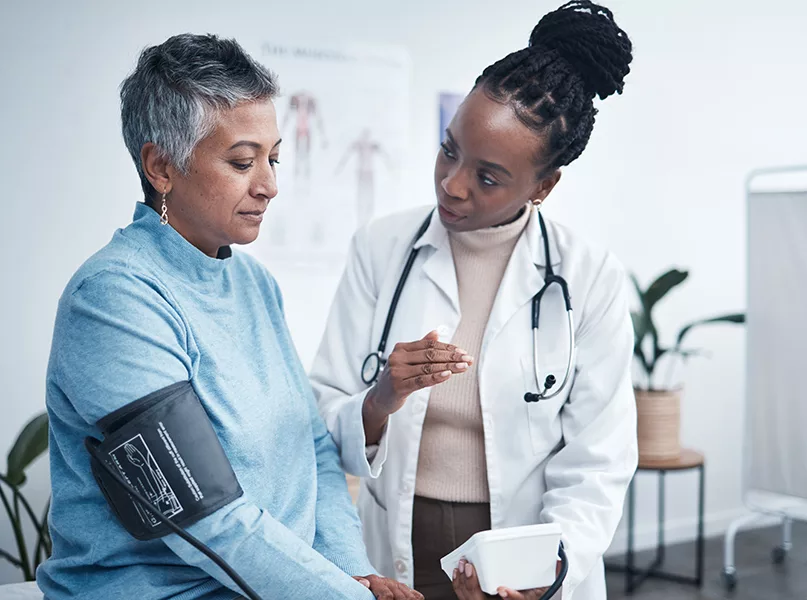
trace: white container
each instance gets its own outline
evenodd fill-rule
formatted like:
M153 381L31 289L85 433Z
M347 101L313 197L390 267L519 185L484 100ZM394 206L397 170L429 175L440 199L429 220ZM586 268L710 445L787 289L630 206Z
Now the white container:
M476 533L465 543L441 559L441 567L450 579L460 560L464 558L474 566L483 592L496 596L498 587L504 586L516 590L525 590L550 586L555 581L558 550L562 532L560 525L551 523L490 530Z

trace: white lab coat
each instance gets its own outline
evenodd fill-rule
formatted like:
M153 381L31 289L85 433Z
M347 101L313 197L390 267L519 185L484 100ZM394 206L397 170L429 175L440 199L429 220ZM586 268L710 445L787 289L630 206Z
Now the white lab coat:
M602 555L609 545L621 516L626 491L637 464L636 413L630 370L633 336L623 269L612 255L586 246L563 227L547 221L553 266L568 282L575 319L576 341L574 375L561 395L529 405L523 398L526 391L537 392L532 359L531 298L542 287L545 259L538 217L534 213L514 249L491 312L477 361L493 529L552 521L561 525L570 567L562 593L563 600L604 600L606 596ZM429 389L413 393L400 411L392 415L379 445L366 449L361 412L367 388L359 376L364 358L377 348L393 293L415 236L430 209L419 208L375 221L356 232L311 376L320 410L340 450L345 470L362 478L358 504L370 560L380 573L413 586L412 515L420 436L429 398ZM404 288L390 332L385 358L397 343L417 340L432 330L438 330L441 341L450 342L461 318L454 263L447 232L436 214L416 245L422 248ZM539 338L540 382L551 372L560 382L567 362L568 324L559 288L553 284L541 303Z

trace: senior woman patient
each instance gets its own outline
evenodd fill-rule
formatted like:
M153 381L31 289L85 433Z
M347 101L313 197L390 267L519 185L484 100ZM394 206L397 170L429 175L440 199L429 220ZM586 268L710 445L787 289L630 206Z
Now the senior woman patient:
M50 515L53 555L37 572L38 584L48 599L232 599L243 591L204 555L173 534L149 541L136 540L122 527L93 478L83 442L87 436L100 437L99 420L138 399L178 383L190 381L244 493L188 527L188 531L222 557L263 599L318 599L423 598L401 584L378 577L367 559L359 522L348 493L337 450L315 407L312 392L286 327L280 290L266 268L230 246L255 241L268 204L277 194L276 170L281 146L273 101L278 89L272 74L250 58L235 41L187 34L146 49L120 90L123 138L139 175L145 201L136 205L132 222L78 269L60 298L47 374L47 406L50 419L50 455L53 501ZM95 202L115 201L115 189L92 192Z

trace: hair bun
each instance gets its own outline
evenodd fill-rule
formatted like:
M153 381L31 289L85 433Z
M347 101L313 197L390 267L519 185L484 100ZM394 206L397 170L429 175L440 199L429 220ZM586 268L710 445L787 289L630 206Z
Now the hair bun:
M623 90L625 77L630 71L629 65L632 59L632 45L626 33L618 27L610 10L586 0L573 0L544 16L532 31L529 43L530 48L555 50L579 73L592 96L598 95L602 99Z

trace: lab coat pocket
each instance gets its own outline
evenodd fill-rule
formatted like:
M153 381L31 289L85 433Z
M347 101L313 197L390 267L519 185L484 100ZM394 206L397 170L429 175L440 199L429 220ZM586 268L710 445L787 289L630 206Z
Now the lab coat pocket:
M568 395L568 388L553 398L540 400L536 402L524 402L527 413L530 436L533 450L535 454L547 453L556 447L562 439L562 429L560 417L560 411ZM537 393L539 389L536 379L532 357L523 357L521 363L525 392ZM555 365L548 365L543 368L539 367L538 375L542 384L549 374L553 374L560 383L566 368L566 362Z

